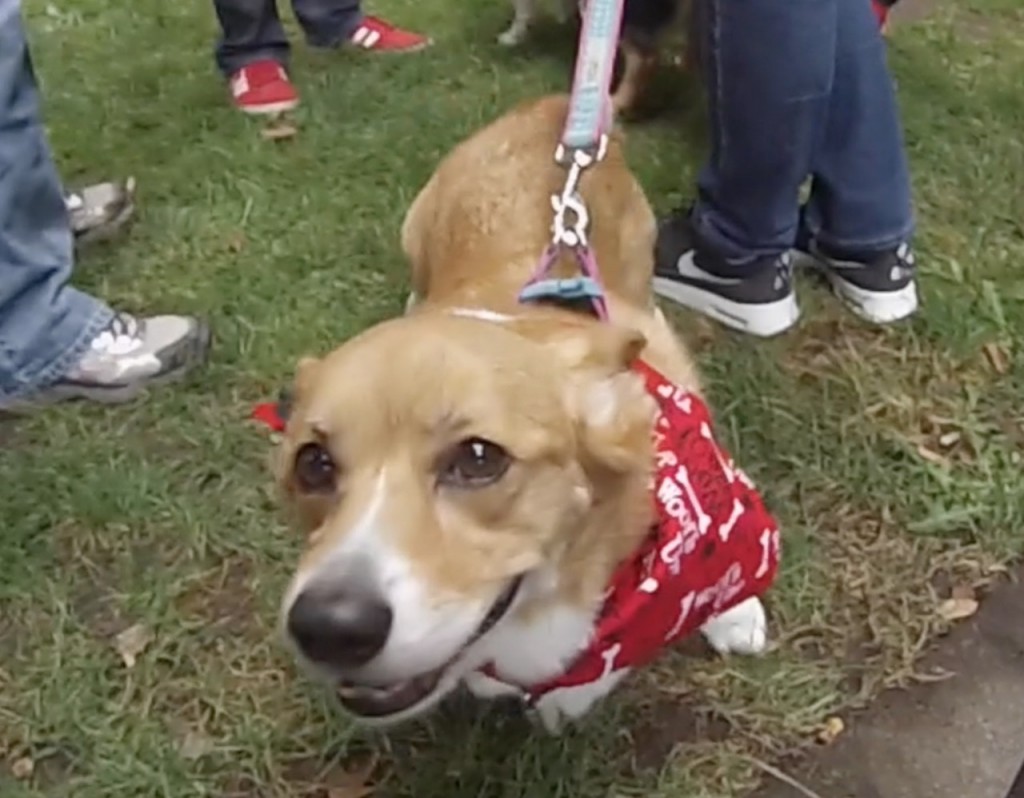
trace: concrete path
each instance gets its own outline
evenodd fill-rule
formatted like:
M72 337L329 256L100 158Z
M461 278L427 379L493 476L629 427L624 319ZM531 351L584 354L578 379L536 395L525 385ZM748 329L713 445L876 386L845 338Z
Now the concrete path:
M834 745L813 755L804 768L788 774L821 798L1006 798L1024 760L1024 585L1020 581L997 588L984 602L977 616L959 625L924 662L924 672L946 670L956 675L944 681L882 695L864 714L846 719L847 730ZM809 798L810 793L768 778L764 787L750 798ZM1013 798L1024 798L1024 777L1016 788Z

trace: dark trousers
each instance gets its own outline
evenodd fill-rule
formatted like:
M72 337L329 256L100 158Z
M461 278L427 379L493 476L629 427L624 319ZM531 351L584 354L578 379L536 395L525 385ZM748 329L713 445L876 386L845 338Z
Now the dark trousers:
M795 245L800 225L827 250L857 253L887 249L907 240L913 229L910 180L894 86L887 67L885 46L868 0L695 0L705 17L703 54L708 82L712 135L712 155L699 176L699 196L693 213L698 232L707 245L735 262L782 253ZM801 218L797 195L805 179L811 178L811 193Z
M244 66L257 60L272 59L285 64L289 53L289 44L278 15L276 0L213 0L222 33L216 48L216 60L219 68L227 77ZM310 45L327 48L336 46L349 37L357 29L363 18L360 0L292 0L293 9Z

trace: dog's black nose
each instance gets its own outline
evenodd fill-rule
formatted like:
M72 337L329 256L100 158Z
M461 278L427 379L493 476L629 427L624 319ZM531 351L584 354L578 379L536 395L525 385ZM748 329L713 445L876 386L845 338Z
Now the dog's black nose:
M370 662L385 646L391 629L393 614L391 608L376 596L340 588L325 589L315 586L304 590L297 596L288 613L287 620L288 631L306 657L315 662L344 669L356 668Z

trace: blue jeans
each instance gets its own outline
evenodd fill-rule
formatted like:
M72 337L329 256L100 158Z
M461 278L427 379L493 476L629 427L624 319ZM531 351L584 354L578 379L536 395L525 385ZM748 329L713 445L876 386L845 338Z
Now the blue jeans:
M277 0L214 0L215 10L221 26L222 34L216 49L216 63L225 76L229 76L249 63L264 59L272 59L282 64L286 63L289 52L289 44L277 13ZM359 0L292 0L293 10L311 46L328 48L336 46L356 32L363 18Z
M40 117L39 99L22 23L19 0L0 0L0 401L26 394L55 382L77 363L95 336L109 323L112 313L103 303L68 286L73 264L73 238L61 186L48 147Z
M698 176L698 195L692 218L701 241L739 267L755 258L777 255L795 245L807 233L826 250L847 254L883 251L909 239L914 228L909 175L894 87L887 66L885 45L868 0L696 0L704 17L704 71L707 78L712 134L711 157ZM798 197L800 186L811 177L811 196L801 214Z

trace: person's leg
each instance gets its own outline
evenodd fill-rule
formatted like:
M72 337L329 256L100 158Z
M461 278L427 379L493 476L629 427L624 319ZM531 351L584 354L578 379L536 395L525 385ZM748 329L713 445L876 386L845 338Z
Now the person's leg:
M293 8L311 46L330 49L347 43L369 51L402 53L423 49L431 43L429 38L395 26L378 17L364 14L360 0L293 0Z
M286 67L289 53L289 44L278 15L276 0L214 0L215 11L221 26L221 36L216 47L216 61L220 70L228 80L233 104L241 111L251 114L280 114L291 110L298 105L298 95L288 76Z
M215 11L221 27L221 36L216 47L216 61L219 69L227 79L247 65L261 60L271 60L286 67L289 54L289 44L278 15L276 0L214 0Z
M67 285L72 269L72 236L63 195L45 142L27 48L16 0L0 0L0 199L0 398L9 397L54 380L70 369L84 353L92 340L109 322L113 314L105 305Z
M293 0L293 8L297 19L305 32L308 42L312 47L327 48L336 47L349 40L363 21L364 16L360 0Z
M909 170L893 83L887 67L885 44L870 6L861 0L840 0L835 80L827 119L812 167L813 181L804 221L811 252L816 256L838 295L860 316L879 323L899 320L913 313L918 305L913 256L908 245L914 226Z
M0 245L0 411L69 398L91 398L116 402L136 394L151 380L183 372L203 357L208 334L198 321L174 316L138 321L115 313L101 302L67 285L72 269L72 234L66 205L45 137L39 113L39 101L17 0L0 0Z
M701 3L704 70L708 90L712 147L709 160L698 177L698 199L690 211L674 214L659 230L655 292L712 316L729 326L760 335L774 335L793 325L798 317L788 253L795 243L799 222L798 193L809 173L828 109L834 69L838 0L694 0Z

